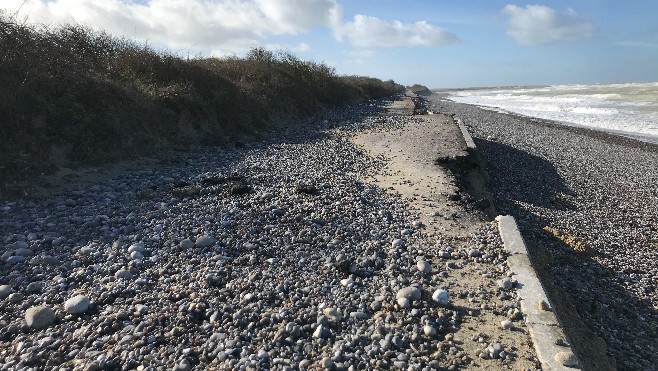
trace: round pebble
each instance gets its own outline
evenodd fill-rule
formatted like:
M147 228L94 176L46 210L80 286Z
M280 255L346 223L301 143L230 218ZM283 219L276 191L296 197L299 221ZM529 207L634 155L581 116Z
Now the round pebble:
M25 320L28 326L37 329L42 329L48 327L54 323L56 318L55 313L52 308L45 306L35 306L37 307L32 307L26 310L25 315Z
M217 241L214 237L207 235L203 235L199 237L198 237L195 243L196 247L203 248L208 247L214 245Z
M444 306L448 304L450 299L450 295L448 291L444 289L437 289L432 295L432 299L439 304Z
M419 272L423 273L427 273L431 272L432 268L431 264L428 262L424 260L419 260L416 265Z
M90 303L90 299L85 295L77 295L67 300L64 305L64 309L67 313L74 314L80 314L85 312L89 309Z

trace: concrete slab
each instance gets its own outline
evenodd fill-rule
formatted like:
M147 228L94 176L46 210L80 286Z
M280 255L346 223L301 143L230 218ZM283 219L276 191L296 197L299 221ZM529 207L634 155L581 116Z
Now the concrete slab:
M410 96L406 96L401 100L395 101L389 104L385 107L388 115L410 116L414 114L415 104Z
M381 187L395 193L399 193L419 210L421 216L420 220L426 227L425 231L430 234L439 233L450 236L465 238L480 229L482 221L476 216L465 212L457 201L448 201L448 196L455 194L459 191L453 175L435 163L437 158L442 158L468 156L467 148L461 132L450 116L442 115L416 115L414 121L400 129L363 133L353 138L353 142L376 156L381 156L389 161L384 172L374 178ZM450 217L459 214L458 218Z
M363 181L372 181L390 193L398 196L416 210L413 220L422 222L417 232L440 240L460 249L465 249L471 236L490 224L490 220L482 213L465 209L463 203L453 197L461 191L455 175L445 166L437 164L437 159L451 158L455 160L470 158L473 154L466 145L463 132L451 116L439 114L416 115L405 121L404 127L392 126L357 134L351 139L354 143L385 163L381 171ZM500 314L492 310L476 310L473 314L464 315L462 325L454 335L459 340L464 352L477 358L466 368L476 370L500 369L500 359L481 359L477 356L482 352L482 344L468 339L478 338L484 333L517 353L515 364L516 369L532 369L536 367L536 353L530 344L532 340L525 324L516 323L522 331L502 330ZM452 292L473 292L487 287L494 296L487 299L492 308L502 307L504 301L494 295L496 291L495 279L482 274L483 264L463 264L457 269L451 271L447 277L433 276L430 280L432 287L448 286ZM451 300L452 305L461 309L480 307L480 303L472 303L469 298L456 295ZM445 266L446 260L434 256L430 262L435 267ZM419 251L433 251L436 247L430 244L418 247Z

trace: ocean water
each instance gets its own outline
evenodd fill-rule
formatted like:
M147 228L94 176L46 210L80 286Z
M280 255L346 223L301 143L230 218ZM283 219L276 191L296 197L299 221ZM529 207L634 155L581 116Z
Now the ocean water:
M569 125L579 126L627 136L651 142L658 143L658 82L599 85L560 85L540 87L496 88L450 91L447 98L456 102L472 104L502 112L510 112L532 117L554 120Z

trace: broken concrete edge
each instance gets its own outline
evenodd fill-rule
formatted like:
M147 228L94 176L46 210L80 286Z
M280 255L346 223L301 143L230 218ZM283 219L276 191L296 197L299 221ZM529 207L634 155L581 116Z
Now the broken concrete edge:
M509 268L514 274L513 278L517 281L516 289L521 301L521 309L525 316L525 321L529 331L534 347L543 370L572 370L579 369L580 362L566 341L566 336L564 330L554 312L544 289L529 259L527 248L513 216L504 216L500 215L496 218L500 235L506 250L510 255L507 260Z

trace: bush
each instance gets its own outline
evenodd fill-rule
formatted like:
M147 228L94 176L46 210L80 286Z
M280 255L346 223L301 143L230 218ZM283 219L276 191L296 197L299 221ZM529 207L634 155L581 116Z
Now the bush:
M322 63L301 60L287 52L273 52L260 48L254 49L245 57L186 59L161 51L79 25L67 25L54 29L17 23L12 17L0 13L0 101L0 134L4 137L0 150L0 178L7 182L63 166L100 163L136 154L146 154L167 146L195 143L214 144L230 141L235 136L261 129L275 121L307 117L324 108L348 104L362 100L393 95L405 89L393 82L358 76L341 77L330 67Z

